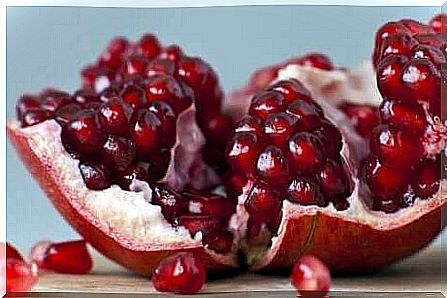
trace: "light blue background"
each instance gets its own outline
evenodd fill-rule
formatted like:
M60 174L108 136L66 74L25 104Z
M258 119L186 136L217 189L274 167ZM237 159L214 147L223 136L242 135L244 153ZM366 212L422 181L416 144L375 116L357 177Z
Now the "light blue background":
M80 84L79 69L88 62L93 61L110 39L116 35L124 35L136 40L144 32L155 32L164 43L179 43L192 55L199 55L211 63L219 73L223 85L227 91L243 84L253 70L260 66L282 61L288 57L314 50L326 52L331 56L337 65L354 66L371 56L374 31L385 21L408 17L426 21L439 12L439 8L372 7L316 6L252 6L246 7L184 8L156 9L94 8L8 7L7 15L7 118L13 118L15 101L23 92L34 92L48 86L55 86L72 91ZM56 212L36 183L23 166L9 142L7 148L7 238L23 249L27 249L34 243L43 239L61 240L78 237Z

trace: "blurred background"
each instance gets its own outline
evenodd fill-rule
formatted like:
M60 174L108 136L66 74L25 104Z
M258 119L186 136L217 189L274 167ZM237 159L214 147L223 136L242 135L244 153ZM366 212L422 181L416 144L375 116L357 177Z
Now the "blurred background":
M38 91L45 87L52 86L72 91L80 86L80 68L88 63L93 62L113 36L123 35L135 41L145 32L155 33L164 44L177 43L183 47L189 55L200 56L212 64L219 74L223 87L228 91L243 84L254 70L258 67L282 61L290 57L312 51L326 52L338 66L355 66L371 57L374 33L380 25L387 21L403 18L414 18L425 22L440 11L440 7L366 7L344 6L243 6L237 7L183 8L156 9L146 8L23 7L7 7L7 119L15 118L15 102L22 93ZM53 208L41 190L23 166L11 145L7 142L7 238L23 250L27 250L36 242L43 239L60 240L79 237Z

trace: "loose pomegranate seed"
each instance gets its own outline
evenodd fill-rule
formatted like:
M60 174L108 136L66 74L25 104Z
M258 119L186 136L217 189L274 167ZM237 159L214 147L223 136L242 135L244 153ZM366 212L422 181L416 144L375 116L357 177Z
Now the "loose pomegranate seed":
M321 109L316 103L303 101L295 101L288 107L287 112L297 118L297 122L296 126L302 131L310 131L318 128L322 126L321 119L325 117Z
M289 167L284 154L281 149L273 145L269 145L260 153L256 164L257 168L257 174L262 177L268 182L273 183L278 183L283 184L288 182L289 176Z
M392 54L398 55L402 55L406 57L410 57L412 48L418 44L417 40L412 37L412 35L406 32L397 32L396 34L390 35L383 39L382 47L380 53L381 60L382 59Z
M25 127L35 125L51 118L52 115L50 111L39 108L33 108L35 109L30 109L26 112L23 114L21 123L22 127Z
M439 14L432 18L432 19L429 23L430 25L436 33L444 33L447 29L447 15L443 14Z
M140 159L145 161L149 159L150 154L160 149L162 124L160 120L156 114L146 109L140 109L132 116L131 123L131 129L130 134L137 147Z
M102 148L102 155L106 164L111 168L115 169L118 171L123 171L127 168L132 164L136 157L136 147L134 142L125 138L119 136L113 135L109 135Z
M133 111L130 105L118 98L114 98L107 102L102 104L99 108L98 113L98 117L103 129L109 134L113 134L123 136L128 136L130 129L130 121Z
M273 90L278 92L282 94L286 103L289 104L296 100L312 101L310 91L305 88L299 81L292 79L288 80L280 81L272 85L268 90Z
M326 197L331 200L336 200L340 197L347 197L347 193L349 190L349 184L348 179L341 165L334 160L328 159L325 165L319 173L317 177L320 183L321 188Z
M160 58L165 59L167 59L176 62L180 60L180 59L184 54L182 49L177 45L169 45L161 50L160 54Z
M92 259L87 249L86 242L82 240L74 241L50 244L44 254L41 262L42 268L60 273L73 274L86 274L90 272L93 265Z
M279 210L281 206L281 200L280 195L278 191L267 184L263 182L259 181L252 188L245 203L245 206L248 212L259 221L267 221L271 219Z
M22 256L14 246L12 246L8 241L6 244L6 258L9 259L15 259L23 261L24 260Z
M22 260L12 258L6 260L6 293L17 292L28 292L33 288L36 283L38 278L37 273L37 266L33 264L29 264Z
M283 112L285 107L284 106L284 96L280 93L276 91L266 91L258 95L257 95L252 99L249 111L249 115L255 116L265 121L270 114Z
M438 192L440 187L441 171L441 166L440 162L435 160L425 159L421 164L419 168L416 172L412 184L412 188L418 197L425 199L429 198Z
M294 179L293 179L288 188L288 195L287 199L292 202L301 204L302 205L317 205L322 207L328 205L324 198L319 186L314 180L310 178L299 177Z
M206 280L206 270L202 261L190 253L180 253L169 257L160 262L159 266L153 271L152 280L155 289L161 292L171 292L179 294L193 294L199 292L203 286Z
M273 114L269 115L264 124L264 134L277 146L281 148L286 148L288 140L293 133L296 128L297 124L297 118L289 114L285 113L279 113L277 114Z
M191 101L185 94L180 83L171 76L167 75L157 75L149 78L149 82L145 85L146 97L148 103L155 101L165 101L173 108L177 115L185 109L191 105Z
M108 168L103 165L99 164L95 164L88 162L81 162L79 165L80 172L86 185L89 189L98 190L109 188L111 184L111 180L112 176Z
M415 58L409 61L403 69L402 80L404 84L408 89L406 96L406 99L414 102L421 101L429 103L434 103L440 98L441 82L441 77L439 72L433 64L433 63L426 59Z
M258 153L259 152L258 145L260 141L258 135L251 133L239 133L234 136L227 149L226 155L229 162L235 169L238 169L242 172L252 172L255 170Z
M331 278L329 270L326 265L313 255L307 255L297 260L294 264L291 276L291 284L298 290L302 297L326 297L331 285Z
M404 68L408 61L407 57L400 55L388 55L385 59L381 60L377 68L377 84L379 90L383 96L390 100L400 100L401 98L406 96L407 89L405 87L402 81L402 77Z
M405 104L400 102L385 100L381 102L380 111L380 115L383 123L392 125L396 127L408 129L410 131L412 131L419 135L423 134L426 128L427 124L425 113L422 106L418 104Z
M161 49L161 46L158 40L154 35L150 34L146 34L141 37L137 44L137 51L141 54L147 58L152 59L154 59L159 53Z
M106 49L101 55L98 62L99 65L115 69L121 65L121 61L123 56L129 49L130 44L126 38L122 37L116 37L110 42Z
M359 134L367 139L370 139L372 129L378 125L380 120L378 110L376 107L368 105L356 105L358 104L345 103L339 107L350 119L351 122L354 126Z
M177 224L186 228L190 232L191 237L195 237L198 232L202 232L202 234L212 233L221 229L222 227L222 221L218 218L208 216L194 215L183 215L178 217Z
M68 152L78 154L82 156L87 156L96 152L98 152L101 147L105 137L97 115L95 110L82 110L76 114L75 119L63 126L61 136L63 145Z
M291 165L297 172L305 174L312 174L317 173L320 168L325 161L325 155L322 142L318 137L310 133L304 132L296 134L290 139L289 144L289 152Z
M417 164L419 158L422 157L422 149L419 141L414 135L408 131L386 125L380 125L373 130L370 144L371 152L377 156L382 163L390 167L401 169L408 169Z
M234 238L232 233L228 231L222 231L224 232L206 234L203 238L203 243L208 246L206 247L209 249L221 254L226 254L232 251L233 241Z

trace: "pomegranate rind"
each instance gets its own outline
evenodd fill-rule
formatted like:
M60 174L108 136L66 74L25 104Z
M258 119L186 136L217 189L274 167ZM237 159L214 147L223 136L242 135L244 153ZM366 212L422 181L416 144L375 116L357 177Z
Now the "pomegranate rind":
M7 124L7 134L24 164L46 194L54 206L70 225L90 244L102 254L132 271L146 276L150 276L161 260L171 255L181 252L189 252L201 258L210 272L236 269L238 265L235 256L224 256L218 255L206 249L200 242L178 243L141 243L136 244L129 239L104 225L92 214L86 211L80 202L80 198L75 196L66 186L62 185L58 179L58 169L54 167L48 159L38 155L31 147L27 136L16 123L11 122Z

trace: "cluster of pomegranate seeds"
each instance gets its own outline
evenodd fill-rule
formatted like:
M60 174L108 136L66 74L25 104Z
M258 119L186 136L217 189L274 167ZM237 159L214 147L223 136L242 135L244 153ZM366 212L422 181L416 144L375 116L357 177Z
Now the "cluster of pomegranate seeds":
M235 213L236 204L233 199L214 194L202 192L185 192L179 193L162 184L157 184L153 186L153 190L151 203L160 206L163 214L167 221L175 227L181 226L187 229L193 238L198 232L202 232L202 243L208 248L213 250L218 253L225 254L233 250L233 234L227 230L231 215Z
M179 253L162 260L153 273L152 278L153 285L157 291L164 292L170 292L178 294L193 294L199 292L203 286L206 280L206 270L202 261L190 253Z
M439 139L445 138L445 132L437 131L445 120L441 112L441 85L447 78L444 69L447 55L446 48L447 41L441 33L443 15L438 15L427 25L409 19L386 23L377 32L373 61L377 71L377 84L383 98L380 108L380 124L372 130L370 143L371 155L364 163L363 168L364 178L374 196L372 209L388 212L394 212L413 203L415 198L427 199L436 194L440 187L441 171L441 150L435 153L427 151L424 145L430 137L430 133Z
M293 267L291 277L291 284L300 292L300 297L317 298L327 297L331 284L331 276L328 267L313 255L306 255L296 261Z
M57 243L53 243L46 241L39 242L31 250L30 256L34 263L36 263L40 269L49 270L60 273L71 274L86 274L91 271L93 264L92 259L87 249L86 242L83 240L78 240L76 241L72 241Z
M283 197L296 204L326 206L331 202L339 211L348 208L347 198L350 193L350 182L344 168L340 152L342 145L342 137L338 129L326 118L322 109L313 99L309 91L297 80L284 80L276 83L253 97L250 106L248 115L237 124L226 152L227 160L232 169L232 174L228 181L230 193L240 195L245 185L251 185L244 207L250 215L248 226L249 235L254 231L261 231L265 224L273 235L277 232Z
M1 260L2 267L5 262L6 264L6 292L26 292L32 289L32 287L36 284L38 277L38 271L36 265L34 264L27 263L18 251L12 246L8 243L6 243L6 263L3 255L3 260Z

